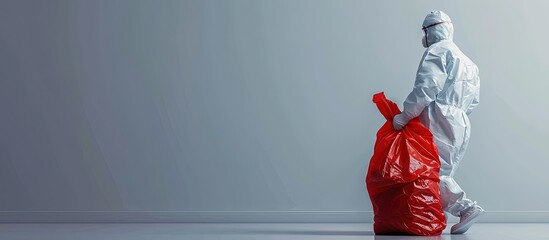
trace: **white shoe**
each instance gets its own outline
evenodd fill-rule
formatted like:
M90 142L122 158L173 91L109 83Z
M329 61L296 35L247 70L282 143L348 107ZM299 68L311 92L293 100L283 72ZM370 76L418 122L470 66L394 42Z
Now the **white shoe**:
M460 222L456 224L451 227L451 234L462 234L466 232L478 219L478 217L484 212L483 208L475 204L475 205L465 212L460 216Z

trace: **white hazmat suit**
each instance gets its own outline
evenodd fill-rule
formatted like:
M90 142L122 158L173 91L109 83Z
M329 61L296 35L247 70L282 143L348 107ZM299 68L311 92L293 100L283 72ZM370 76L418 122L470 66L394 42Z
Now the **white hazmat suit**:
M476 218L483 210L474 202L466 197L465 193L456 182L453 177L458 166L465 153L470 138L470 124L468 115L479 104L479 92L480 86L478 67L453 43L453 25L449 17L441 11L433 11L424 19L423 28L425 35L422 41L426 50L418 67L414 88L405 100L403 113L396 116L393 121L395 129L400 130L411 119L418 117L421 123L431 130L439 153L441 162L440 177L440 187L444 211L461 218L462 222L464 216ZM465 228L463 232L468 229L470 225Z

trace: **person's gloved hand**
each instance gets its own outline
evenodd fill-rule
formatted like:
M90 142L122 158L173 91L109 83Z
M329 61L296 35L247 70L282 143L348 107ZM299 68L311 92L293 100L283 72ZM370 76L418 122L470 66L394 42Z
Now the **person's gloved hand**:
M395 130L400 131L410 120L410 119L405 113L401 113L395 116L394 115L393 122L393 126Z

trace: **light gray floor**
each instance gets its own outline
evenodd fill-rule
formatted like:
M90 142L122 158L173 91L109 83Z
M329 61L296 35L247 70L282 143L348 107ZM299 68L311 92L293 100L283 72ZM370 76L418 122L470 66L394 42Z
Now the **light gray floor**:
M465 235L450 235L445 231L442 236L430 237L398 236L374 236L371 224L342 223L332 224L323 223L305 224L298 223L282 224L259 223L255 224L237 224L207 223L203 224L175 223L137 223L89 224L85 223L63 224L30 224L0 224L0 239L24 239L28 240L41 239L67 239L82 240L87 239L100 240L113 239L122 240L129 239L136 240L147 239L162 240L171 239L184 240L191 239L195 240L212 239L236 239L240 240L253 239L357 239L365 240L372 239L380 240L394 239L410 240L422 239L433 240L446 239L457 240L461 239L474 240L533 239L549 239L549 224L519 224L501 223L495 224L481 223L475 224Z

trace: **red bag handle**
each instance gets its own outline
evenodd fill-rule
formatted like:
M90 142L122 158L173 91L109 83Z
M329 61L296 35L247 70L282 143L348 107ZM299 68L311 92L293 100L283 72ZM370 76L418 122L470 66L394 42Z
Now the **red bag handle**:
M401 113L400 109L398 108L397 104L387 99L383 92L380 92L373 95L373 101L376 105L383 116L388 120L392 121L393 117L396 115Z

